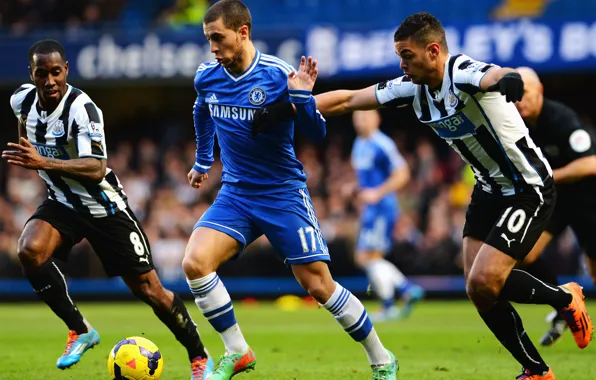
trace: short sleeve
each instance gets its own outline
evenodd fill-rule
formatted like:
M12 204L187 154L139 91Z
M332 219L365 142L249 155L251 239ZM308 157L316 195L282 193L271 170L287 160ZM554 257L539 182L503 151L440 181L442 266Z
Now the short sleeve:
M491 68L498 67L496 65L474 60L466 55L462 55L455 60L453 71L453 83L459 88L463 88L464 92L467 85L478 91L480 90L480 83L482 79Z
M21 115L22 104L27 95L34 89L34 85L30 84L24 84L15 90L10 99L10 104L14 114L19 119Z
M78 129L76 145L79 157L93 157L101 159L107 159L102 111L92 102L90 101L78 107L73 122L73 127Z
M408 77L403 76L394 79L378 83L375 87L375 95L378 103L382 106L390 108L396 108L412 104L416 93L416 85L412 83Z

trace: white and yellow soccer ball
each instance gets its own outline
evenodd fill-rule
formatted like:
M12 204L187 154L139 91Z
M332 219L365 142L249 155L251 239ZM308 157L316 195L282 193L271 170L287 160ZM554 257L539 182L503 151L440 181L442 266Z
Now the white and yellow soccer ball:
M109 353L107 366L111 379L118 380L158 380L162 374L164 363L163 358L158 348L154 343L147 339L142 337L130 337L119 341Z

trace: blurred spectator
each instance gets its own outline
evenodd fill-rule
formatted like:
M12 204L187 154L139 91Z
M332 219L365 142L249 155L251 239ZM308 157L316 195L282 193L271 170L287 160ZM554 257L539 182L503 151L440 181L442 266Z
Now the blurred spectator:
M214 0L67 0L1 0L0 5L0 27L12 35L17 37L36 32L43 33L54 31L63 31L69 39L77 39L84 38L87 32L107 31L116 28L123 28L129 30L149 28L157 26L179 29L189 26L201 26L204 14Z
M144 138L138 141L120 141L110 146L108 166L117 173L129 198L129 203L145 227L152 249L155 263L165 280L182 279L181 263L187 241L195 223L207 209L219 191L222 167L216 152L216 160L209 173L209 178L198 191L189 187L187 181L189 162L194 162L195 141L180 143L176 141L166 142ZM427 138L423 137L413 143L414 151L401 148L412 170L412 180L399 195L402 209L401 216L394 233L396 243L389 257L408 274L441 275L461 275L461 256L462 232L473 183L471 170L453 153L441 158L437 157L437 151ZM308 143L298 144L296 150L308 176L307 183L323 234L330 245L345 247L353 247L358 228L357 214L360 206L354 196L357 184L351 166L344 135L331 133L328 138L326 147L316 147ZM46 186L35 172L9 166L6 195L0 198L0 276L21 276L16 255L16 244L23 225L46 195ZM580 264L581 252L572 236L567 235L547 255L564 273L577 273L583 270ZM103 275L87 243L76 247L74 260L85 265L76 269L76 275ZM259 238L247 253L257 258L272 250L266 238ZM399 136L405 140L409 137L404 133Z
M118 175L129 198L129 203L146 228L152 246L156 265L166 279L182 278L180 266L187 239L194 225L215 197L220 185L222 165L217 159L200 191L189 188L187 181L188 163L194 161L194 142L162 148L154 141L145 138L136 143L121 141L110 151L108 164ZM453 273L455 257L461 243L461 215L469 197L469 185L461 180L462 164L452 169L453 178L445 178L436 158L432 145L425 139L417 143L417 154L407 156L415 174L413 181L400 196L404 199L401 222L396 232L396 239L401 244L408 244L415 257L412 268L419 273ZM321 149L308 144L297 147L297 154L304 164L308 178L307 182L323 233L329 243L339 240L347 241L351 247L357 231L357 214L359 206L355 201L356 183L349 159L349 152L344 151L343 136L332 135L326 149ZM6 199L0 198L0 206L2 243L0 249L2 275L16 274L7 268L18 268L15 255L17 239L25 222L45 196L45 186L35 172L10 166ZM257 240L254 250L270 248L265 238ZM432 221L426 229L421 222L429 217ZM76 252L89 250L89 245L81 245ZM398 247L395 256L401 254Z
M34 32L46 33L53 30L65 31L70 38L80 38L84 36L84 31L97 31L123 24L125 11L133 18L137 15L142 15L137 17L146 20L144 24L140 21L137 26L151 26L158 15L165 9L173 5L174 0L145 1L115 0L1 0L0 5L0 25L6 28L9 33L15 36L19 36ZM153 13L146 13L153 9Z
M205 13L209 6L210 1L206 0L176 0L173 6L165 10L158 18L158 23L164 24L176 29L182 28L186 26L193 26L202 25L202 20Z

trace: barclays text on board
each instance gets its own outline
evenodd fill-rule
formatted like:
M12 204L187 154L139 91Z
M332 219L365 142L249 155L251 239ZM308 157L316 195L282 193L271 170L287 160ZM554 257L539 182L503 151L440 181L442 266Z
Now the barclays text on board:
M452 53L465 53L476 59L505 66L531 66L540 71L557 71L577 68L586 69L596 69L596 21L587 22L579 21L562 23L558 25L545 24L528 20L522 20L517 22L504 24L454 25L446 25L448 44ZM394 54L393 39L393 30L365 32L342 31L332 27L315 27L309 31L306 41L306 52L318 58L320 72L322 76L333 76L362 75L362 73L396 75L399 71L399 58Z

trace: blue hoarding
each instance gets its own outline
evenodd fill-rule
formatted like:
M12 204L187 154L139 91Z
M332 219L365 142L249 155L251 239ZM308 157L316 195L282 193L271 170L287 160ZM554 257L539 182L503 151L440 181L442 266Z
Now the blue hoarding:
M525 19L519 21L504 23L471 24L459 23L445 25L448 43L451 53L465 53L475 59L509 67L530 66L541 72L564 72L574 70L596 70L596 21L574 21L545 23ZM361 30L341 30L332 26L317 26L310 29L306 37L306 51L318 59L321 76L351 77L362 76L400 76L399 59L394 53L393 40L394 29L361 31Z
M523 19L511 22L471 24L462 22L444 24L451 53L463 52L476 59L504 66L532 66L540 72L567 72L581 70L596 70L596 23L595 19L570 21L541 21ZM129 34L104 34L82 41L64 41L70 63L70 81L124 80L129 81L157 80L186 80L193 77L199 63L213 59L201 29L192 32L178 33L173 32ZM332 25L314 25L305 30L288 30L276 33L255 31L255 43L261 51L275 55L295 65L302 54L312 55L318 59L321 77L338 79L359 77L370 78L400 76L399 61L393 50L393 29L340 28ZM3 51L1 61L0 82L17 84L27 80L27 50L33 40L11 40L2 42Z

